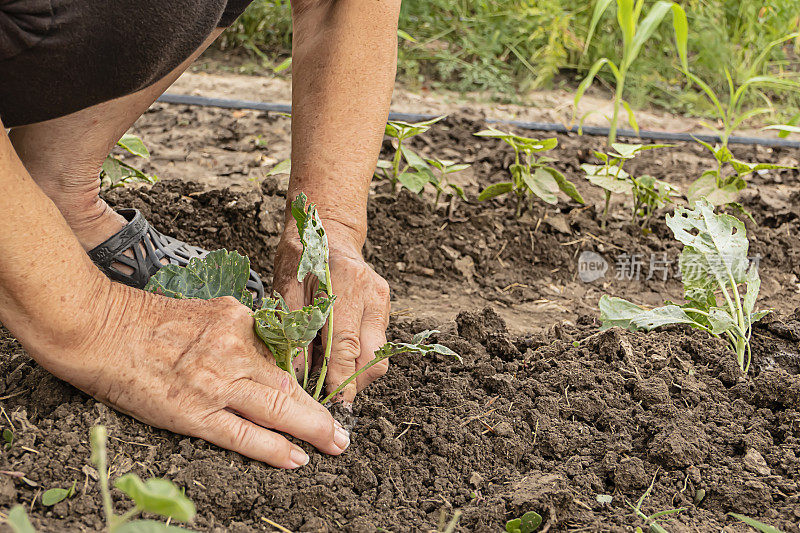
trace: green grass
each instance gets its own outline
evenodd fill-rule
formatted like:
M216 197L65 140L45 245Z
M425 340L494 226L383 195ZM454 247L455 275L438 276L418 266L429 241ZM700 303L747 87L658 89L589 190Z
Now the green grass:
M525 90L558 86L573 89L595 59L603 56L614 57L620 43L613 4L602 19L596 35L585 55L583 50L593 5L587 0L404 0L399 27L417 41L400 40L398 80L412 87L444 88L459 91L488 90L508 99ZM769 42L800 29L800 0L767 0L763 2L743 2L739 0L685 0L681 5L686 9L690 25L689 45L693 72L709 82L716 91L726 91L724 67L728 66L735 80L744 76L748 61ZM709 109L704 99L695 90L685 90L685 80L679 71L671 25L663 24L641 54L638 62L631 71L627 98L634 107L655 106L694 115L706 115ZM290 53L291 27L289 1L255 0L245 14L224 35L220 45L224 49L244 49L260 60L276 65ZM791 42L774 50L764 70L773 74L796 76L800 65L800 42ZM773 93L765 95L776 105L777 118L786 118L800 109L800 96ZM756 96L751 105L764 105L761 97Z

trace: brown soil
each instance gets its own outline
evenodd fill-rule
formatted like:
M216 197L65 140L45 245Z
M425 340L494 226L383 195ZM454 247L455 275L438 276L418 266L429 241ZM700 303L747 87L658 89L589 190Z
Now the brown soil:
M0 454L0 470L22 472L34 484L0 473L0 510L18 501L31 506L34 523L45 531L96 530L100 525L100 501L88 462L88 428L97 423L108 425L114 474L164 475L184 487L200 511L194 528L205 531L273 530L261 517L298 531L435 531L441 515L463 510L462 531L498 531L508 520L532 509L542 514L550 531L629 531L640 523L625 502L635 502L655 479L644 513L687 507L664 526L668 531L746 531L724 515L731 510L755 517L791 533L800 531L799 469L800 441L800 314L790 312L800 304L797 287L800 265L796 172L778 172L756 177L743 202L760 225L748 224L752 255L762 255L763 303L780 311L757 327L754 336L755 368L743 379L723 342L681 327L646 334L611 331L597 335L596 301L603 292L652 304L681 296L678 280L645 280L650 254L665 252L673 261L679 252L661 218L646 235L630 223L617 202L607 231L599 229L597 195L580 181L578 166L602 140L561 136L557 164L591 201L589 208L563 202L555 208L538 206L517 221L510 201L457 203L453 212L407 193L393 197L384 184L377 184L370 202L370 234L365 256L394 289L392 338L407 340L414 331L434 327L443 331L436 339L463 355L464 365L445 359L398 358L387 376L358 399L352 447L340 459L312 454L311 464L297 472L278 471L199 441L150 428L101 405L38 368L7 333L0 333L0 403L15 427L16 444ZM211 249L226 247L247 254L268 282L284 204L285 181L273 178L256 185L243 179L260 168L241 164L269 156L269 150L251 141L255 131L279 131L285 119L165 106L148 113L137 127L154 152L153 167L165 178L185 172L190 181L165 180L151 188L116 189L107 195L112 204L138 207L157 229ZM498 144L477 141L471 134L483 125L461 115L413 141L418 150L474 164L460 179L473 199L478 189L499 179L511 154ZM709 162L697 147L686 145L645 155L630 170L651 173L684 187ZM585 284L577 278L577 255L591 250L606 256L611 268L604 279ZM202 165L189 161L203 153L206 142L221 147L228 157L206 157L229 190L202 184ZM624 252L645 256L642 280L617 280L614 276L615 255ZM70 484L77 479L79 495L50 509L39 505L38 490ZM744 148L740 157L796 163L797 152ZM175 166L159 159L171 151ZM598 495L611 495L611 503L598 503Z

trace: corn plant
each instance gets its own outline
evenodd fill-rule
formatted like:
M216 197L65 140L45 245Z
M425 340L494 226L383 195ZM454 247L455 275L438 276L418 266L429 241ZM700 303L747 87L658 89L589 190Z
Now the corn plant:
M105 426L94 426L90 431L91 460L98 473L107 533L180 533L188 530L151 519L132 519L141 513L149 513L161 516L169 520L188 522L194 518L196 511L194 504L175 484L168 480L160 478L152 478L142 481L137 475L130 473L120 476L113 485L133 500L134 505L131 509L120 515L115 513L109 485L109 473L107 461L107 434ZM36 533L22 505L17 505L8 513L8 522L14 533Z
M728 91L727 100L717 95L709 85L689 69L687 48L677 48L682 70L691 83L697 85L708 100L721 127L705 122L701 123L720 137L720 142L714 146L698 140L713 156L716 162L715 168L707 170L687 189L687 197L691 203L703 197L716 206L736 203L740 192L747 186L746 177L757 171L792 167L762 163L751 163L735 159L728 147L728 143L731 135L744 122L757 116L773 112L768 97L760 90L764 88L796 91L800 89L800 83L788 79L759 74L763 68L772 49L785 41L798 37L798 32L770 42L759 54L750 66L743 70L748 77L737 85L729 71L725 69ZM754 91L761 95L769 105L762 107L746 110L743 106L749 94ZM777 126L773 128L784 131L791 126Z
M608 140L609 146L616 141L620 107L625 107L631 127L638 132L638 125L630 105L623 98L627 75L631 66L638 56L644 43L648 41L667 13L672 11L675 34L679 49L686 50L688 35L688 23L683 8L675 2L660 0L651 8L643 20L639 21L644 5L644 0L617 0L617 20L622 33L623 41L622 57L615 62L606 57L600 58L591 66L587 75L579 85L574 98L573 120L580 101L597 74L606 65L614 77L615 87L612 116L609 120L610 126ZM598 0L595 5L584 49L585 53L595 32L600 19L613 0Z
M506 194L512 193L517 197L516 216L520 217L526 197L532 205L534 195L549 204L556 204L558 200L557 193L561 191L574 200L583 204L583 199L573 184L560 172L548 164L556 160L550 157L535 155L554 149L558 143L556 138L538 140L504 132L493 128L477 132L474 136L500 139L514 149L515 156L514 163L510 164L511 181L492 184L484 189L478 196L478 201L484 201Z
M672 202L674 197L678 195L677 189L665 182L650 176L634 177L623 169L624 164L635 157L641 151L671 146L662 144L652 144L648 145L613 143L611 146L613 151L606 153L598 151L593 151L594 155L601 161L602 165L582 164L581 168L586 174L586 178L593 184L605 190L605 203L602 215L601 227L606 228L610 201L612 194L631 194L633 206L631 220L640 224L642 228L647 228L656 210Z
M410 123L402 121L388 121L385 127L385 135L393 139L392 144L395 150L391 160L379 160L376 169L376 176L385 178L390 181L392 192L396 193L399 184L418 194L426 184L431 182L434 178L430 169L423 159L404 143L407 139L428 131L433 124L442 120L446 116L441 116L428 120L415 123Z
M109 154L103 163L100 175L101 181L101 187L109 189L125 186L131 183L137 182L141 182L153 184L158 180L157 176L147 174L129 164L114 156ZM146 159L149 159L150 153L140 138L132 134L125 134L116 144L132 155Z
M330 274L328 239L314 204L307 204L307 197L301 192L292 203L291 210L302 244L302 251L298 262L297 281L304 282L309 275L316 279L317 289L313 303L292 311L278 292L265 299L253 314L255 333L265 344L275 358L278 366L300 381L294 370L294 358L303 357L306 366L302 380L303 388L308 388L316 401L320 399L331 354L333 330L333 310L336 297ZM209 299L224 296L232 296L245 306L253 308L253 295L246 289L250 267L249 259L235 252L219 250L210 253L203 259L193 258L186 267L166 265L150 279L145 289L168 297ZM321 400L323 404L330 402L350 383L370 367L399 353L438 354L460 358L455 352L440 344L423 344L435 331L424 331L415 335L411 343L387 343L376 352L374 358ZM327 336L320 374L313 389L309 388L310 346L326 324Z
M623 299L605 295L601 297L599 304L603 329L618 326L632 330L649 330L669 324L686 324L715 336L725 338L735 353L737 362L743 374L748 371L751 359L750 339L753 325L771 311L756 311L760 280L756 265L748 265L748 242L744 224L731 215L714 213L714 205L701 198L692 211L678 206L674 214L666 217L666 224L684 246L679 263L686 302L682 307L672 303L653 309L646 309ZM718 303L718 294L725 300ZM744 284L745 294L739 291Z

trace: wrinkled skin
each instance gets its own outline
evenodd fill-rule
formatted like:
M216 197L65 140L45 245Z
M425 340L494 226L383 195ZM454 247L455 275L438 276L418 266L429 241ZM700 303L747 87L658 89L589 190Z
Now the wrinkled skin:
M330 266L333 289L336 299L333 312L333 343L326 381L326 389L331 392L346 379L374 358L374 352L386 342L385 332L388 325L390 298L388 283L366 263L361 252L364 240L331 220L322 220L329 240L330 254ZM282 294L291 308L296 309L311 303L318 284L317 279L309 275L302 284L297 282L297 266L302 247L295 225L288 223L278 247L275 263L274 289ZM388 359L369 368L343 390L336 399L351 403L357 393L385 374L388 368ZM301 373L304 365L303 357L296 357L295 362L296 369ZM323 350L312 350L318 357L314 364L318 367ZM323 349L327 339L327 325L321 334Z
M231 297L208 300L174 300L110 283L113 300L103 334L83 336L83 341L60 347L58 359L40 358L44 367L99 400L148 424L200 438L277 467L295 468L308 463L308 456L302 449L271 429L287 433L312 444L325 453L340 455L349 444L349 436L322 406L303 391L296 381L275 366L273 359L253 331L253 319L249 310Z

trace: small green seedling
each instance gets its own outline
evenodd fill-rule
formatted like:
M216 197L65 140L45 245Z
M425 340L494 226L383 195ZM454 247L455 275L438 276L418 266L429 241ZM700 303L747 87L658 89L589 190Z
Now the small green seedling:
M783 533L775 527L761 522L752 518L736 513L731 512L727 515L747 524L762 533Z
M710 151L717 163L716 168L707 170L693 183L689 187L687 191L687 197L691 204L702 198L706 198L712 205L717 206L735 204L741 191L747 186L746 178L756 172L773 169L792 169L796 167L775 164L761 163L750 163L736 159L725 144L719 144L712 146L708 143L695 139L700 144Z
M773 112L772 105L750 109L743 108L750 93L754 91L769 103L769 99L761 89L796 91L800 90L800 83L794 80L761 74L772 49L789 40L797 38L800 33L793 33L771 42L758 54L751 64L743 68L747 79L737 84L726 67L725 71L728 90L727 100L718 96L707 83L689 70L688 51L685 47L678 47L678 53L683 73L691 82L699 87L710 103L721 128L706 122L701 123L720 137L721 143L714 146L698 140L698 142L710 151L716 160L716 167L705 172L688 188L687 197L691 204L703 196L715 206L735 203L741 190L746 187L745 177L757 171L792 167L769 164L748 163L734 158L728 147L729 138L742 123L757 116ZM775 126L779 130L787 126ZM725 168L726 162L732 170Z
M91 460L98 473L107 533L180 533L188 530L155 520L132 519L140 513L148 513L158 515L170 520L190 522L196 514L195 506L175 484L168 480L159 478L152 478L142 481L137 475L129 473L119 477L113 485L133 500L134 505L131 509L120 515L115 514L109 486L109 474L107 462L107 433L105 427L99 425L91 428L90 433ZM9 512L8 521L14 533L35 533L23 507L18 505ZM43 498L43 505L52 505L70 496L66 493L75 491L75 482L70 490L52 489L46 492ZM51 491L65 491L65 493L55 493Z
M404 143L407 139L426 132L434 124L445 118L445 115L425 121L411 123L400 121L389 121L385 127L385 135L393 139L393 144L395 151L391 160L379 160L376 169L376 176L380 177L378 173L390 181L393 193L396 193L398 184L419 195L426 184L431 183L436 179L427 163L415 152Z
M684 507L657 512L651 515L644 514L641 509L642 505L651 492L657 475L657 472L653 479L645 492L639 499L635 505L626 500L626 502L633 510L636 516L643 520L648 527L650 533L669 533L659 524L670 519L674 515L686 510ZM643 533L641 527L637 526L636 533Z
M586 174L586 178L593 184L605 190L605 203L602 215L601 227L606 228L610 201L612 194L631 194L633 203L632 222L638 222L644 229L648 226L652 217L658 209L672 202L672 198L679 195L677 189L665 182L649 176L634 177L623 169L624 163L635 158L636 154L642 151L673 146L662 144L633 144L613 143L611 147L613 151L606 153L598 151L593 151L594 155L601 161L602 165L582 164L581 168Z
M771 311L755 311L760 284L757 265L749 265L747 236L744 224L731 215L714 213L714 207L705 200L699 200L693 210L677 207L674 214L666 217L666 224L684 246L679 261L686 304L680 306L670 303L662 307L648 310L621 298L602 296L599 303L603 330L616 326L632 330L649 330L669 324L687 324L715 336L724 337L736 354L737 362L743 374L748 371L751 359L750 339L753 325ZM722 303L717 303L718 293L725 299ZM740 285L745 285L746 293L740 294Z
M44 492L42 496L42 504L45 506L51 506L71 497L75 494L76 484L74 480L72 485L69 489L55 488L50 489Z
M111 189L124 186L135 182L154 183L159 179L154 175L149 175L136 168L109 154L103 164L100 175L101 181L101 187ZM121 147L131 154L149 160L150 154L143 142L138 136L131 134L126 134L117 142L117 146Z
M648 41L670 9L673 15L673 25L679 50L686 50L688 34L688 23L683 8L675 2L660 0L653 5L643 20L639 21L645 0L617 0L617 20L623 36L623 45L622 56L617 63L606 57L599 58L591 67L586 77L579 85L574 98L573 119L581 99L599 71L606 65L610 69L615 81L615 90L613 104L613 116L609 119L610 125L608 140L609 146L615 142L619 118L620 105L624 107L627 112L630 125L638 133L638 125L631 107L623 98L626 80L629 69L637 57L644 43ZM610 5L613 0L596 0L588 34L585 43L584 54L588 48L601 17Z
M535 155L555 148L559 144L556 138L538 140L504 132L493 128L477 132L474 136L500 139L514 148L515 161L509 168L513 181L492 184L483 190L477 198L480 202L513 192L517 196L516 217L521 216L523 205L527 197L532 204L534 195L549 204L556 204L558 200L557 194L560 190L577 202L583 204L583 199L573 184L560 172L548 164L556 160L549 157Z
M436 189L436 195L434 205L434 211L438 208L439 201L441 196L448 188L452 190L454 194L463 200L467 200L463 189L459 186L449 182L449 175L469 168L470 164L460 164L453 161L434 159L426 159L427 163L437 169L439 176L434 176L434 180L430 182Z
M440 513L440 514L439 522L437 526L437 533L454 533L462 515L462 510L456 510L449 521L447 519L447 514L443 508Z
M2 432L2 438L4 442L3 445L4 449L7 450L11 448L13 444L14 440L14 435L11 429L4 429Z
M314 204L307 204L307 197L301 192L292 203L291 210L302 244L302 250L298 265L297 282L304 282L309 275L316 278L317 290L312 304L297 310L290 310L283 297L277 292L262 302L261 307L254 312L254 330L275 357L278 366L295 377L294 359L301 355L305 361L305 370L302 382L303 388L309 387L309 347L323 327L327 324L327 336L320 374L313 390L314 400L320 400L331 354L333 331L333 307L336 299L330 273L328 239ZM209 253L204 259L193 258L186 267L166 265L152 277L144 289L174 298L191 298L208 299L231 295L248 308L253 306L252 294L246 288L250 266L249 259L235 252L218 250ZM440 354L460 358L456 353L443 345L422 343L435 331L426 331L416 334L410 344L388 342L377 351L374 358L320 401L325 405L363 372L375 364L399 353Z
M519 518L513 519L507 522L505 529L507 533L533 533L539 528L542 522L542 517L537 513L533 511L529 511Z

